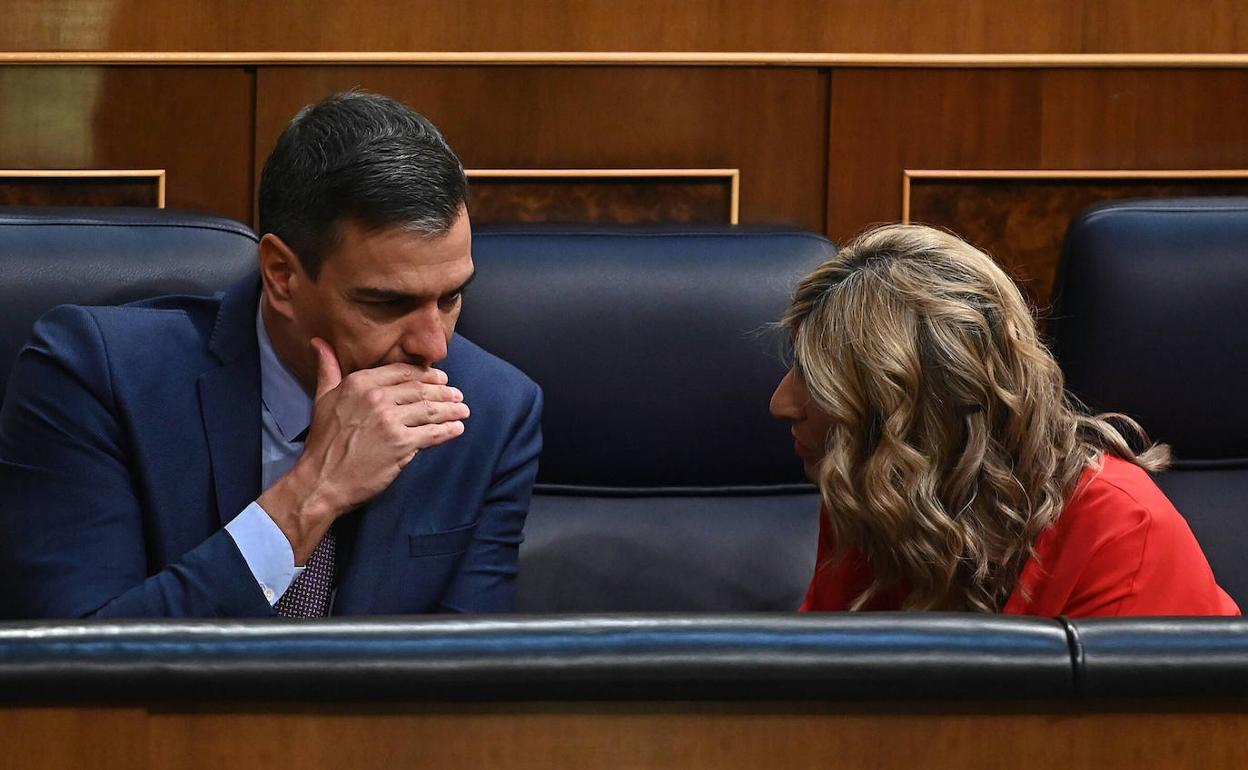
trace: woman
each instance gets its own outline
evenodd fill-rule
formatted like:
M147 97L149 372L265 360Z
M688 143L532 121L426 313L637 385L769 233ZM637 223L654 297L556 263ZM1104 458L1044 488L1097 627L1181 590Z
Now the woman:
M1157 444L1137 454L1127 438L1143 436L1136 423L1117 415L1086 417L1067 403L1060 369L1039 339L1035 323L1018 288L988 256L950 234L920 226L892 225L868 231L802 281L782 322L792 335L795 363L772 397L772 414L792 422L795 447L823 499L817 564L802 610L959 610L1057 616L1240 614L1236 605L1215 581L1207 561L1185 521L1146 474L1166 465L1169 448Z

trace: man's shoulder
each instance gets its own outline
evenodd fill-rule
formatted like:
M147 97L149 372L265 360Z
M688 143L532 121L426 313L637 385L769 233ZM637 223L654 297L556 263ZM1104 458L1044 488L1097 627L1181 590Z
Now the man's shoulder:
M221 296L206 297L170 295L119 306L61 305L46 313L35 325L31 341L37 346L46 346L50 352L71 357L87 349L98 349L100 354L109 359L126 358L155 361L170 355L194 353L204 350L213 328L220 305Z
M539 397L540 387L516 366L493 354L463 336L455 334L448 357L439 367L447 372L451 384L459 387L468 386L480 394L488 394L491 398L516 399L527 402Z
M220 307L221 294L211 296L167 295L121 305L99 306L67 304L58 306L47 312L38 322L42 325L77 325L88 323L98 326L102 331L138 327L194 324L211 326Z
M457 373L462 376L487 377L536 389L537 385L519 368L490 352L463 336L456 334L452 343L449 357L440 368L449 369L448 374Z

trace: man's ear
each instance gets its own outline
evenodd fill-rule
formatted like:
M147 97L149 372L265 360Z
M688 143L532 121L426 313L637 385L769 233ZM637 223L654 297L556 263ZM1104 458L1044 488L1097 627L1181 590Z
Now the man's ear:
M259 245L259 260L263 289L268 305L280 315L291 321L295 317L292 298L300 289L301 285L310 282L297 255L281 238L269 232L261 238Z

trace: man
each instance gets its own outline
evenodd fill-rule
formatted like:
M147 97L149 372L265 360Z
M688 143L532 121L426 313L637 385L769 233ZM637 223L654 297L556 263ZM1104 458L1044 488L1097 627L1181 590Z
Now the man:
M59 307L39 321L16 366L0 418L0 614L11 617L146 616L256 617L511 610L519 544L540 448L541 391L519 371L452 333L474 270L463 167L433 125L401 103L353 91L306 108L284 131L263 170L260 195L259 273L215 298L166 297L117 308Z

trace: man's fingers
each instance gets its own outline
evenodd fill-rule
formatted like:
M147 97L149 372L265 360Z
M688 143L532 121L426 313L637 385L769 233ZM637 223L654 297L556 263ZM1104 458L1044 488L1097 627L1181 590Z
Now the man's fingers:
M450 423L467 419L470 415L470 411L467 405L461 402L448 402L423 400L414 403L404 404L399 407L401 419L404 425L414 428L424 426Z
M324 340L318 337L312 337L311 342L317 357L317 372L316 397L319 398L339 385L342 379L340 366L332 347Z
M352 377L361 380L362 384L373 386L389 386L407 383L423 383L437 385L446 385L448 381L447 375L442 371L431 367L423 368L403 363L392 363L356 372Z
M387 396L386 401L399 405L418 403L424 401L455 403L462 402L464 398L462 392L454 387L424 383L405 383L382 388Z
M443 423L423 425L412 429L414 447L417 451L439 445L450 441L462 435L465 429L464 423L458 420Z

